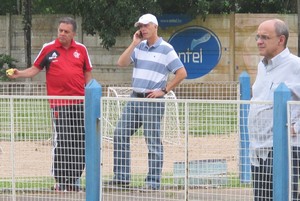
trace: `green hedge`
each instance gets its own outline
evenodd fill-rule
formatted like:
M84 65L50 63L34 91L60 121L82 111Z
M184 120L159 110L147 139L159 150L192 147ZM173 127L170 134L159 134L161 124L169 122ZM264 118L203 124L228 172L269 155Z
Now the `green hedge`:
M2 54L0 54L0 81L10 81L11 79L6 76L6 70L10 68L15 68L16 66L16 64L14 64L18 61L17 60L8 55Z

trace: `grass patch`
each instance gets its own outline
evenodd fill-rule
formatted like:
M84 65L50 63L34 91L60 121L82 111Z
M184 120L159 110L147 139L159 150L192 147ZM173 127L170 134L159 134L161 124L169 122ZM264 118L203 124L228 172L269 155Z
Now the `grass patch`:
M228 173L227 175L222 175L222 177L226 177L227 179L227 183L224 185L220 185L217 187L222 188L247 188L252 187L252 184L250 183L241 183L239 176L236 174L232 174ZM174 177L173 173L165 173L162 177L161 182L161 186L176 186L180 187L179 189L183 188L184 187L184 183L179 185L175 184ZM140 187L144 186L145 182L146 175L136 174L131 176L133 177L132 178L130 184L133 187ZM103 177L103 181L107 181L111 180L113 176L111 175L107 175Z
M52 129L51 114L49 105L48 100L40 99L13 99L13 103L10 99L1 99L1 108L0 125L2 132L2 136L1 141L10 140L12 135L16 141L30 140L34 140L49 139L52 135Z

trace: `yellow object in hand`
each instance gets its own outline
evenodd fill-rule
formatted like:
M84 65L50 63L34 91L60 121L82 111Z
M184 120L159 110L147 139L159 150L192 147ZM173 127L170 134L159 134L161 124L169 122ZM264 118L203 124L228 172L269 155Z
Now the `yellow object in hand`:
M8 69L7 68L6 73L9 77L10 76L14 74L14 69L12 68Z

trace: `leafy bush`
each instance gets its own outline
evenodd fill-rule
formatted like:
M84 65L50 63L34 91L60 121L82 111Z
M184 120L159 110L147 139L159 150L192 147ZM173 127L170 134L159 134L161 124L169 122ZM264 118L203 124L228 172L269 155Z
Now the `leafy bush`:
M0 81L10 81L11 79L6 76L6 70L10 68L15 68L16 66L16 64L14 63L18 62L17 60L8 55L2 54L0 54Z

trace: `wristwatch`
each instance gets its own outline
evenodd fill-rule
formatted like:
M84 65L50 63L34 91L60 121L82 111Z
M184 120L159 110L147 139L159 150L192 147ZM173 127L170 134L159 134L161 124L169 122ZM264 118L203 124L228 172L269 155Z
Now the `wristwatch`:
M165 93L163 94L167 94L168 92L165 87L160 90L163 92Z

